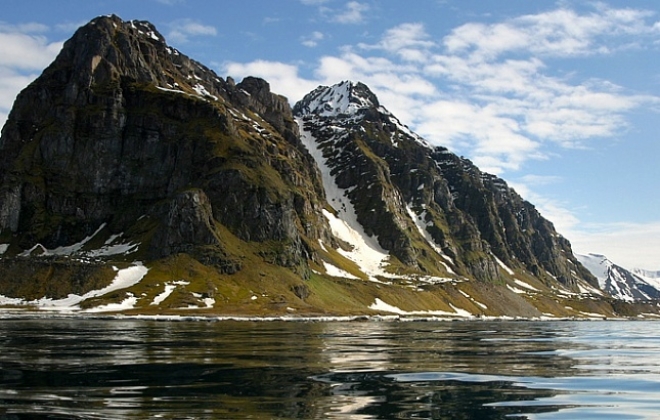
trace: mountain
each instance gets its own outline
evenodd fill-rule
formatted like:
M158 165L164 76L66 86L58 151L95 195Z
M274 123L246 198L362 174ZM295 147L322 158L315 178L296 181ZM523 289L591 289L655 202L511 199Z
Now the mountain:
M598 254L578 255L577 259L598 279L599 287L613 297L620 300L629 301L647 301L660 299L660 282L658 279L657 272L651 272L639 269L631 271L613 263L607 257Z
M349 81L313 90L291 109L287 99L270 91L267 81L249 76L239 83L223 77L168 45L154 26L144 21L124 21L116 16L103 16L78 29L44 73L19 94L0 136L0 304L56 308L69 311L123 311L127 313L185 313L254 315L311 314L358 315L380 313L432 316L614 316L642 311L624 307L598 290L598 281L574 257L568 240L503 181L442 147L432 147L384 108L366 85Z
M569 243L555 231L551 223L542 217L531 204L525 201L501 179L482 172L468 160L459 157L442 147L432 147L412 132L380 104L369 88L360 83L344 82L332 87L319 87L295 105L294 110L305 143L322 169L325 190L333 192L329 202L337 213L355 214L354 227L363 227L367 235L377 235L379 244L406 266L417 264L427 272L455 273L485 281L497 280L503 271L501 265L526 271L546 283L558 282L570 289L582 281L596 285L594 279L580 267L573 255Z

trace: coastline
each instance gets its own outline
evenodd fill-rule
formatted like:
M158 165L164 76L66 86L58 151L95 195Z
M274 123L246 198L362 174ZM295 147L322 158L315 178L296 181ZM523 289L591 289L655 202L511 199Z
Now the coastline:
M248 315L197 315L175 314L158 314L154 315L142 314L111 314L38 311L32 311L21 309L0 309L0 321L23 320L45 320L68 319L114 321L146 321L169 322L297 322L304 323L327 322L560 322L583 321L655 321L660 320L660 316L653 314L646 314L646 316L628 317L608 317L604 316L582 317L559 317L543 316L539 317L485 316L461 317L403 315L395 314L351 315L269 315L256 316Z

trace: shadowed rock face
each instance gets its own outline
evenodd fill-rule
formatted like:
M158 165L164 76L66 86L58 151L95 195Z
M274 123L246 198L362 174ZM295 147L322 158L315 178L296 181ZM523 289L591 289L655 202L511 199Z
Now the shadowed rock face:
M209 69L167 46L163 38L149 22L125 22L115 16L98 18L78 30L43 74L19 95L0 139L0 232L17 235L19 245L25 249L38 242L49 248L78 241L106 222L113 232L127 232L145 217L155 228L148 256L159 257L212 244L222 248L213 223L220 223L245 241L286 241L290 246L285 263L292 265L303 264L312 256L300 236L318 237L324 234L324 224L315 211L322 193L316 170L296 135L296 127L285 98L271 93L267 82L250 77L238 85L224 81Z
M115 16L96 18L75 33L52 64L18 96L0 138L0 243L10 244L8 255L15 255L39 243L48 249L79 242L105 224L108 235L121 233L140 246L140 258L153 261L184 252L226 274L242 270L241 253L229 243L239 239L250 252L263 258L263 263L288 267L303 277L309 274L309 263L319 264L324 245L336 248L342 243L334 237L321 210L334 206L327 202L318 165L302 142L294 115L322 148L336 186L346 190L360 224L396 261L404 272L499 282L502 277L501 264L531 273L547 284L558 281L569 287L578 279L593 280L574 259L569 245L539 213L498 178L479 171L474 165L441 147L432 148L384 109L366 85L345 82L331 88L319 87L291 109L285 97L272 93L267 82L250 76L239 83L218 77L214 72L167 45L158 31L149 22L126 22Z

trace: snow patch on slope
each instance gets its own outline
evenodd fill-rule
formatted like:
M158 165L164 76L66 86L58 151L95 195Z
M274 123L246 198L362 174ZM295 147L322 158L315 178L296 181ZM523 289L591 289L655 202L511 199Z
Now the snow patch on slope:
M158 295L153 300L150 305L158 305L168 298L179 285L183 286L191 284L189 282L182 280L178 280L180 281L175 281L170 283L166 283L164 291Z
M593 275L597 278L600 288L603 289L607 286L606 285L608 274L611 264L605 256L601 255L593 254L587 255L576 255L582 265Z
M376 276L383 276L387 275L384 269L390 254L379 245L377 238L366 234L362 225L358 222L355 210L347 195L348 190L338 187L327 163L327 159L323 155L323 151L318 147L312 134L305 130L302 118L296 118L300 129L301 140L315 160L320 170L327 200L337 214L335 214L323 209L323 213L327 220L334 235L352 246L350 251L339 249L339 253L348 259L356 263L371 280L376 281Z
M79 309L78 305L85 300L96 297L102 296L112 292L130 287L140 282L147 273L149 269L139 264L124 269L118 270L116 275L111 284L101 289L88 292L82 296L74 294L70 294L65 298L61 299L43 298L36 300L29 301L19 298L11 298L0 295L0 305L33 306L40 309L51 310L73 311Z
M369 308L373 310L401 315L428 315L448 317L467 318L471 318L475 316L467 311L456 307L450 304L450 305L454 312L451 312L439 310L417 311L405 311L397 307L387 303L378 298L376 298L374 303Z
M106 227L106 223L102 223L95 232L76 243L71 245L62 246L52 249L46 249L42 244L37 244L17 255L21 257L25 257L37 255L48 256L75 256L83 258L91 258L106 257L116 255L127 255L138 250L139 243L133 243L129 242L125 243L118 241L123 235L123 233L112 235L107 239L101 248L89 250L85 249L86 245L93 239Z

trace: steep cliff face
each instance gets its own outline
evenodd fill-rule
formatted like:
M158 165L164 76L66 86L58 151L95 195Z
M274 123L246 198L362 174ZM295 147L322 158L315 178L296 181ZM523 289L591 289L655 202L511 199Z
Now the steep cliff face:
M139 240L154 239L142 247L145 258L159 258L185 251L194 253L197 248L215 247L222 257L219 266L232 271L239 267L213 226L218 222L243 241L274 241L288 244L274 259L285 266L305 266L314 256L306 241L323 236L324 224L317 214L321 185L315 169L296 135L297 129L285 98L271 93L267 82L249 77L238 85L222 80L209 69L168 46L156 29L147 22L125 22L113 16L98 18L78 30L44 73L18 96L0 139L0 177L0 234L18 236L11 241L26 250L38 242L48 249L77 242L106 223L108 234L140 232Z
M568 288L576 288L578 280L595 281L577 263L568 242L558 234L550 223L499 178L482 172L472 164L441 147L433 148L401 124L395 117L379 104L374 94L362 83L344 82L331 87L319 87L295 105L294 111L303 130L309 134L311 147L319 150L320 165L327 168L326 190L334 182L343 192L330 203L338 213L345 211L346 203L338 203L343 198L348 201L367 234L377 236L379 244L406 266L417 265L422 271L454 273L485 281L496 281L504 276L504 266L527 271L548 284L558 281Z

